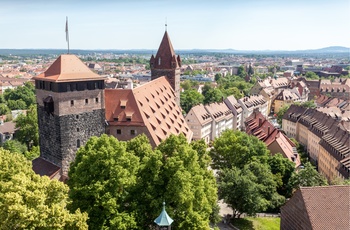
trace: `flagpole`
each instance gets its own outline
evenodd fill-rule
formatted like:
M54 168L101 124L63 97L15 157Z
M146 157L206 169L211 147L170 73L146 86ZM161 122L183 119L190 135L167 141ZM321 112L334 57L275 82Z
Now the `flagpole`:
M69 46L69 40L68 25L68 17L66 17L66 25L65 29L66 35L66 40L68 47L68 55L69 53L69 49L70 51Z

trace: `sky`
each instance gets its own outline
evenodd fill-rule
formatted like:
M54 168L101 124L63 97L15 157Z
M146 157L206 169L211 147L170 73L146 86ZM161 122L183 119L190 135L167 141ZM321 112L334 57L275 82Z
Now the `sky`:
M350 47L350 0L199 0L67 0L0 0L0 49L67 49L67 44L65 31L66 17L68 18L70 49L157 49L165 31L165 24L175 50L184 49L225 49L248 50L292 50L315 49L331 46L341 46Z

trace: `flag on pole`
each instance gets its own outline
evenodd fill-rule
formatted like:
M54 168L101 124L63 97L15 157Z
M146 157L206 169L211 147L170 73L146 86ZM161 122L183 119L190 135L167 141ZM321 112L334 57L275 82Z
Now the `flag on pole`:
M68 17L66 17L66 24L65 28L66 38L67 43L68 41Z
M69 53L69 40L68 25L68 17L66 17L66 24L65 28L66 36L66 40L68 47L68 55Z

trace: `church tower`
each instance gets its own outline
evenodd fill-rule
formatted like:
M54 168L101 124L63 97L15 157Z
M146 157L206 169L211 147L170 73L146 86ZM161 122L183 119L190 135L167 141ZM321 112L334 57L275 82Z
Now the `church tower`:
M53 164L60 168L60 174L64 176L68 176L69 165L75 158L75 154L79 147L85 144L90 137L95 136L99 136L105 132L104 82L104 78L94 73L78 58L74 55L69 54L65 54L58 57L50 67L43 73L35 77L36 96L38 115L40 150L40 158Z
M177 57L175 53L167 31L166 30L162 40L155 58L153 54L150 59L151 77L152 80L162 76L166 76L175 93L176 102L180 107L180 74L181 60L179 54Z

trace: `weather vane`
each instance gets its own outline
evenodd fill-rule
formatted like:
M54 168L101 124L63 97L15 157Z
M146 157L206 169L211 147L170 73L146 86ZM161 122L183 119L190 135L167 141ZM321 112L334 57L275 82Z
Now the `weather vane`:
M167 16L165 19L165 31L167 31Z

